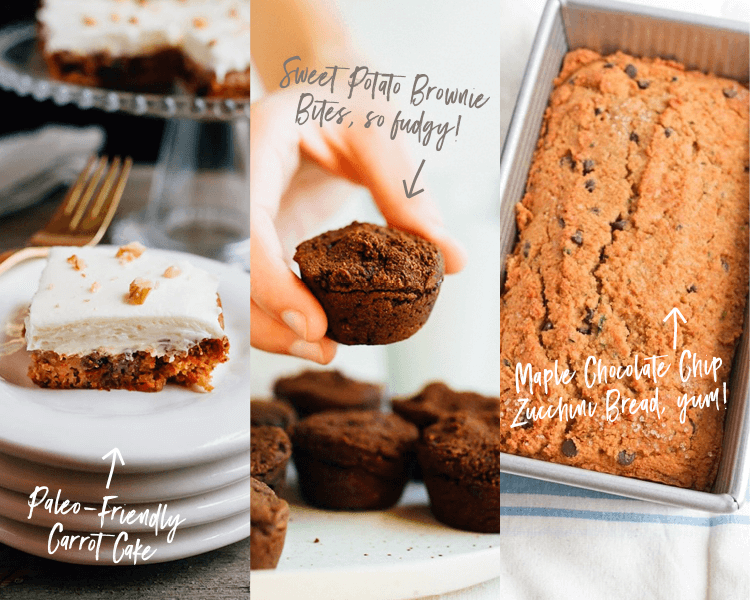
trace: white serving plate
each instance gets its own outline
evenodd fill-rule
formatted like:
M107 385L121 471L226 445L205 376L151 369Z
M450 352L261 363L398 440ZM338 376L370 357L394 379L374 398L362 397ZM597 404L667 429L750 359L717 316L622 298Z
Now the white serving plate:
M170 518L182 520L182 529L205 524L249 511L250 507L250 488L249 477L219 489L186 498L145 504L123 503L118 500L108 500L106 509L111 510L113 505L123 507L123 512L117 513L113 519L110 514L102 521L98 514L103 509L103 498L97 503L83 503L77 508L73 507L74 500L70 500L68 509L63 508L66 497L61 495L58 503L45 509L46 502L56 499L56 490L45 494L41 492L37 495L34 510L30 510L30 496L0 487L0 516L32 525L49 529L59 522L65 530L114 532L125 531L131 532L154 531L147 522L137 521L129 523L120 519L121 515L136 511L134 516L159 514L159 520L163 522Z
M120 542L118 555L120 557L123 545L135 545L136 539L140 539L142 545L157 550L148 561L138 560L137 565L165 562L197 555L231 544L249 536L250 530L250 516L247 511L228 518L206 524L188 528L178 527L170 544L164 531L158 537L151 533L126 533L129 539ZM52 530L0 517L0 542L17 549L38 556L68 563L94 565L112 565L133 566L133 561L126 558L115 564L113 557L113 549L115 538L106 538L102 540L98 561L94 551L89 551L84 544L83 550L59 548L53 555L48 552L48 543ZM56 532L53 544L66 535L86 535L91 532L64 531Z
M110 488L106 487L110 474L77 471L44 465L0 454L0 487L27 495L31 494L37 486L47 486L53 495L60 489L62 498L83 502L100 503L104 495L117 495L120 501L134 503L159 502L192 496L218 489L248 478L250 474L250 451L246 451L217 461L169 471L121 474L117 464L110 482Z
M215 368L213 380L216 389L209 393L202 393L171 384L159 393L89 390L53 390L37 388L26 375L30 358L24 349L0 358L0 451L42 463L89 471L108 472L111 460L102 461L102 457L116 447L121 451L126 465L117 467L119 472L163 471L218 460L249 448L249 411L250 389L249 366L249 274L235 267L196 256L150 249L149 252L177 255L220 277L219 291L224 309L226 332L230 342L230 361ZM0 277L0 322L5 323L12 319L19 309L28 306L36 289L45 260L33 260L22 263Z
M500 534L482 534L460 531L441 524L430 513L427 493L423 483L410 482L397 506L385 511L352 512L319 510L305 505L298 495L294 468L289 468L289 486L282 495L290 504L291 512L285 544L277 569L251 571L251 597L261 599L298 600L303 589L305 600L400 600L450 592L489 580L500 575Z

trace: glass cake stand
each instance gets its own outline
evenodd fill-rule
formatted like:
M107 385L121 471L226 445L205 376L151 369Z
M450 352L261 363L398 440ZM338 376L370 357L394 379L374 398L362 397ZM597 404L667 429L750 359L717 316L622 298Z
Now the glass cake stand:
M149 246L191 252L227 262L239 262L249 269L249 124L250 98L202 98L184 94L144 94L77 85L50 79L42 56L39 51L35 24L24 23L0 29L0 89L31 97L38 101L52 100L57 105L74 105L81 109L91 109L162 118L167 121L147 205L143 211L129 214L115 222L110 233L115 244L138 240Z

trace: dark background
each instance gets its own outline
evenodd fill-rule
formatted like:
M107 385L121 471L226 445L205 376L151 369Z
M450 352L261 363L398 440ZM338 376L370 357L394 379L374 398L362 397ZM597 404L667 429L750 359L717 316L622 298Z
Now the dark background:
M156 160L161 139L164 121L160 119L145 117L137 117L119 113L111 114L95 109L83 110L71 105L61 107L56 105L51 101L39 102L29 97L18 97L13 93L0 90L0 136L11 132L35 129L47 123L60 123L80 126L94 124L103 126L106 130L106 144L103 152L108 155L130 155L137 162L152 162ZM0 28L12 23L23 21L33 22L37 3L32 1L22 0L18 2L5 2L0 13Z

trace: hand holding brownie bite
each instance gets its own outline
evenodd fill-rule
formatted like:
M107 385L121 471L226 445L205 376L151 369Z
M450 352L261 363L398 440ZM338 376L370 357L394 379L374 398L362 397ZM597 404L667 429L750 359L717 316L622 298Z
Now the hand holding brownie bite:
M445 231L438 209L426 191L409 199L405 197L401 180L413 163L402 143L390 140L386 131L326 124L322 127L289 125L289 115L295 114L299 94L282 92L270 96L252 106L251 169L254 175L251 179L251 269L253 276L251 299L251 342L254 347L272 352L294 355L325 364L333 358L336 346L326 335L329 325L326 315L316 298L290 269L285 260L276 221L282 201L299 168L301 157L306 156L331 173L368 188L385 219L392 228L412 233L435 244L442 254L447 275L460 271L465 262L464 249ZM293 209L305 215L319 211L320 207L300 204Z
M290 269L282 250L280 220L292 220L295 230L303 223L319 222L336 202L332 195L314 198L308 195L296 197L289 193L305 162L314 164L336 177L368 188L389 227L418 235L435 244L442 251L447 275L461 271L466 253L445 227L428 190L406 199L401 181L413 178L418 166L401 138L391 140L385 128L361 126L368 121L365 112L379 108L371 102L358 103L342 97L339 106L352 111L346 118L356 120L356 126L321 120L320 126L310 115L309 122L299 126L293 119L297 113L300 91L293 86L280 90L284 62L291 57L300 57L310 68L325 69L328 65L351 66L367 63L355 46L334 3L317 0L257 0L251 4L251 52L257 75L267 90L279 90L251 106L251 266L253 281L251 296L251 345L266 351L292 355L325 364L331 361L337 346L326 334L329 324L323 308L310 291ZM281 18L284 23L283 29L276 26Z

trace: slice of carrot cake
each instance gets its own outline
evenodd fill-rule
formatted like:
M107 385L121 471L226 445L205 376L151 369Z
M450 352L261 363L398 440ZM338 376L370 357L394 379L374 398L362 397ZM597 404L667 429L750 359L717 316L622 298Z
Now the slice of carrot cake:
M32 354L29 376L38 386L52 388L124 389L143 391L160 391L167 381L211 391L211 373L216 365L227 360L229 344L223 328L223 313L217 290L218 278L174 255L146 249L134 242L118 249L111 247L56 247L51 249L25 324L27 348Z

